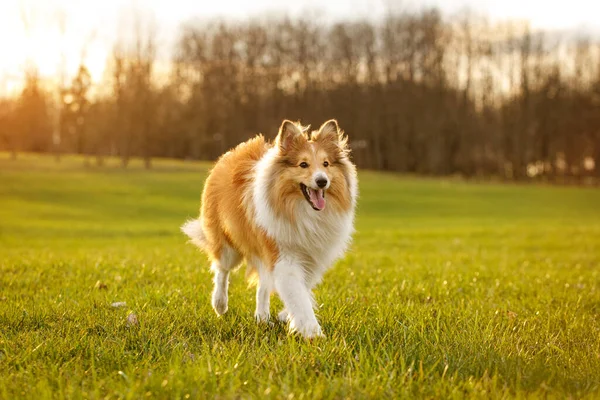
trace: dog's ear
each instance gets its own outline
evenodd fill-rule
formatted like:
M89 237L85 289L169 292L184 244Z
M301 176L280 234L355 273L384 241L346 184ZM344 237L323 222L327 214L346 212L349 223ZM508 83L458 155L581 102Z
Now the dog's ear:
M322 124L315 136L314 139L318 141L327 141L335 143L339 145L342 149L346 147L347 142L347 138L344 134L344 131L340 129L338 123L335 119L331 119Z
M329 146L333 144L335 150L342 157L347 157L350 152L348 145L348 139L343 130L340 129L336 119L331 119L322 124L318 131L314 133L313 140L321 143L325 146Z
M318 131L317 136L319 139L324 140L338 141L340 137L340 131L338 123L335 119L331 119L322 124Z
M286 151L290 149L293 145L295 141L302 137L305 137L305 134L299 125L292 122L288 120L284 120L281 125L276 140L277 145L281 151Z

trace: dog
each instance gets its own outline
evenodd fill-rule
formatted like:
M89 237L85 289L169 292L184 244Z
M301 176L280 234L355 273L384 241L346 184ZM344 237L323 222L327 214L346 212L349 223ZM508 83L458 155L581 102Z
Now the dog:
M261 134L237 146L220 157L207 177L202 194L200 217L185 223L180 229L209 257L214 278L212 306L219 316L228 310L228 280L230 272L245 260L249 279L257 285L255 318L259 322L268 322L270 318L270 296L274 291L279 295L285 307L278 315L279 321L287 322L289 331L308 339L325 336L315 314L316 305L312 292L328 268L347 251L353 233L358 190L356 166L351 162L347 137L334 119L327 121L316 131L309 132L309 128L284 119L274 143L267 142Z

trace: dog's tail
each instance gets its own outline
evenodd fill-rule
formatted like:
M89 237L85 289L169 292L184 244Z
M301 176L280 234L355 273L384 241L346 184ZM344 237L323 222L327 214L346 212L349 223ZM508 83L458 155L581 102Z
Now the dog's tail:
M206 247L207 243L206 238L203 227L202 218L189 220L181 226L181 231L189 237L191 242L202 249Z

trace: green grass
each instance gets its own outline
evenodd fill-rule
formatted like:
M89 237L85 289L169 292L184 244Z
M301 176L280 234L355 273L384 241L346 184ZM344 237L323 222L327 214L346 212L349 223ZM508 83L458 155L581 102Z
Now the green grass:
M28 155L14 162L0 153L0 399L25 398L282 398L483 397L600 397L600 191L596 189L464 183L459 181L423 179L365 172L360 174L361 190L355 240L351 252L329 272L315 294L321 306L319 314L327 339L310 343L286 334L284 325L257 326L253 319L254 291L248 288L241 271L232 277L229 313L218 319L210 307L211 278L205 257L190 245L178 230L185 218L196 216L207 164L158 161L150 172L137 165L122 171L115 161L103 168L83 168L80 160L70 156L57 165L51 158ZM128 314L135 313L140 324L129 326ZM127 302L126 308L110 307L116 301ZM275 299L271 312L276 312L282 303Z

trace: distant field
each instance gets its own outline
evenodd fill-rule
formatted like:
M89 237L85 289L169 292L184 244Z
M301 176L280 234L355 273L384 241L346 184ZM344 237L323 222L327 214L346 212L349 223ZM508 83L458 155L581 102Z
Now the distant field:
M232 278L229 313L218 319L210 307L211 278L205 257L189 244L178 230L182 221L197 214L202 183L209 164L157 161L150 172L137 165L122 171L115 160L102 168L84 168L79 158L67 157L58 165L49 157L26 155L14 161L0 152L0 398L246 398L299 398L482 397L600 397L600 189L466 183L364 172L360 174L361 196L353 250L327 274L317 293L326 340L309 343L287 335L283 325L257 326L253 319L254 295L240 272ZM129 313L137 315L138 324L127 324ZM112 302L127 302L123 308L110 307ZM276 299L272 314L281 306Z

